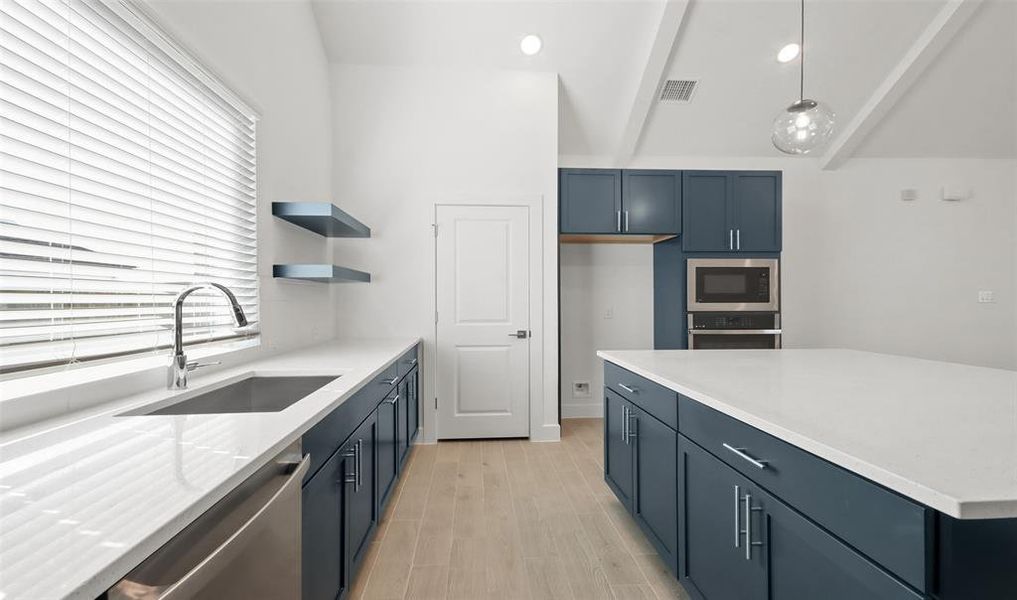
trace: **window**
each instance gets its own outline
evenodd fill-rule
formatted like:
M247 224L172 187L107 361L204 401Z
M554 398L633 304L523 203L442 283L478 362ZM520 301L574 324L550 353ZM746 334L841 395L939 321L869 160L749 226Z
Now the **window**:
M235 292L252 324L257 322L255 114L162 33L144 15L122 0L0 0L0 309L0 374L165 350L172 342L172 300L185 285L205 281L219 282ZM211 342L256 334L256 330L235 331L223 298L202 292L192 295L185 304L185 342Z

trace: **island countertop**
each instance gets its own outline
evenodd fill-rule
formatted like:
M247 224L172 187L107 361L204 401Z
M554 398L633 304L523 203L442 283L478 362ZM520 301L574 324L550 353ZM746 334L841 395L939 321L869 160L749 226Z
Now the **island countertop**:
M8 600L94 599L178 532L345 401L391 363L418 343L418 339L336 341L269 357L213 373L191 377L190 390L174 391L162 389L126 397L79 418L71 417L40 423L27 434L15 430L0 436L0 598ZM129 410L183 398L250 376L303 375L336 376L333 381L280 412L267 413L118 416Z
M648 351L599 351L598 357L644 377L945 514L962 519L1017 517L1017 372L857 351L832 349L786 350Z

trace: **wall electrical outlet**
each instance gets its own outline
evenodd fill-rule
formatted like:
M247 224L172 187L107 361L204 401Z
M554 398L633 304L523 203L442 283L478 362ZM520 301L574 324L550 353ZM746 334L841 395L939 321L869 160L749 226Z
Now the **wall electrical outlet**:
M577 381L573 383L573 394L572 394L574 398L587 398L591 397L590 383L586 381Z
M994 291L988 290L983 290L978 292L978 303L995 303Z
M604 319L613 319L614 314L613 309L614 308L607 308L604 314Z

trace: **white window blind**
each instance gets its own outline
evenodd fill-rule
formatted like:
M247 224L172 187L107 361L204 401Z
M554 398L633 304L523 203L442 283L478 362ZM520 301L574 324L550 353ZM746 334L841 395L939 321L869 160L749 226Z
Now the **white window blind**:
M172 343L172 300L185 285L208 280L226 285L237 295L251 323L257 323L255 114L167 38L147 18L120 0L0 0L0 351L0 373L160 351ZM222 297L202 292L189 296L185 308L185 342L216 341L257 334L251 329L237 333Z

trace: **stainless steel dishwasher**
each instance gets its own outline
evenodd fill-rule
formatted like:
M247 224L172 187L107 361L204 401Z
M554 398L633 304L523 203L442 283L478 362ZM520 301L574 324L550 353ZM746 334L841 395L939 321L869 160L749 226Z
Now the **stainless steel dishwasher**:
M107 592L109 600L280 600L299 599L301 592L301 481L309 465L310 456L302 458L299 441L260 469L149 557Z

